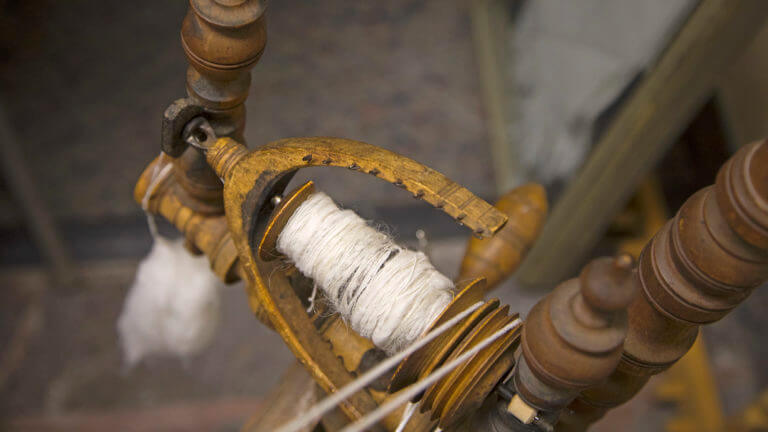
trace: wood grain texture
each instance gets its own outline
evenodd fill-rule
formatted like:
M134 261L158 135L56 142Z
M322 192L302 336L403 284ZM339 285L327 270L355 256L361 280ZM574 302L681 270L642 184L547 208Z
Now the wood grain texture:
M510 218L507 223L493 237L484 239L473 237L468 241L466 252L461 264L458 281L473 279L479 277L486 277L486 291L492 290L509 277L517 268L535 241L545 221L547 210L546 192L541 185L531 183L513 189L506 193L495 203L495 207Z

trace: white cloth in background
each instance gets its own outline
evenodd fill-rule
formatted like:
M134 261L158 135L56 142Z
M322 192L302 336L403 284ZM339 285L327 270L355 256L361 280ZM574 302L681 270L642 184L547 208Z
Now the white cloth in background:
M581 165L591 146L593 124L599 114L615 100L635 76L648 68L668 43L698 0L583 0L575 1L553 0L534 0L525 2L514 24L511 76L514 98L509 135L518 151L519 163L523 170L516 182L537 181L547 184L570 177Z

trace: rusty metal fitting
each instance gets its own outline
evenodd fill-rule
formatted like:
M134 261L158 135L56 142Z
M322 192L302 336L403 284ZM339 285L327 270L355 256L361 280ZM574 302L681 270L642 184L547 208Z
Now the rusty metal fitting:
M174 158L181 156L188 146L183 137L184 131L190 121L204 113L204 108L193 101L189 98L182 98L176 100L169 105L164 112L161 127L161 150L168 155Z
M219 138L208 121L203 117L197 117L191 120L184 128L182 135L184 142L193 147L201 151L206 152L212 147Z

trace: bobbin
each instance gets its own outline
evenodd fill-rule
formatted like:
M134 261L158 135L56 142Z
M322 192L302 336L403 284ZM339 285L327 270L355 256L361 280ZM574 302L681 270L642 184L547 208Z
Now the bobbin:
M311 192L311 183L292 193L283 195L283 190L295 171L309 166L341 167L383 179L440 209L481 237L490 237L505 224L507 217L492 206L437 172L412 160L380 148L356 141L334 138L304 138L280 140L250 152L232 138L222 138L206 149L206 157L209 164L224 182L225 212L229 228L236 243L249 287L284 340L326 391L332 392L354 379L328 348L327 344L317 332L295 293L274 262L276 237L292 212ZM456 421L472 407L479 404L511 366L513 349L520 331L515 330L488 347L460 369L464 372L454 372L425 393L435 391L434 404L443 425ZM455 349L428 354L430 368L474 345L477 340L513 321L515 317L508 317L505 309L495 312L499 302L492 299L486 308L488 315L463 323L451 332ZM458 311L482 298L483 282L477 280L466 285L443 313L444 317L453 316ZM353 421L377 406L367 392L359 392L340 405L341 410ZM466 392L445 391L458 381L467 381ZM275 210L273 196L283 196ZM409 371L412 363L408 362L402 372ZM264 280L269 274L269 284Z
M514 353L518 344L522 325L505 334L464 364L429 388L422 397L415 398L413 402L422 400L421 411L432 410L432 420L439 419L440 427L450 427L478 408L500 380L507 374L514 364ZM394 393L427 376L444 363L459 356L480 341L519 318L518 313L508 315L509 306L501 306L498 298L487 301L478 309L434 340L405 359L398 367L390 383L389 392ZM262 260L271 261L281 256L276 247L279 235L295 211L314 191L314 183L309 181L281 199L281 203L274 209L257 249L257 253ZM485 290L485 278L477 278L463 284L452 301L426 330L425 335L477 302L482 301Z

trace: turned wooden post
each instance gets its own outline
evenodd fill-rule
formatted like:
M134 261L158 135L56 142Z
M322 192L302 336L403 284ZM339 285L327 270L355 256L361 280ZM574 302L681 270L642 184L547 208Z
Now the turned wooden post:
M186 77L188 97L196 104L203 107L205 115L218 137L229 136L242 143L245 124L245 101L248 95L251 78L250 71L262 54L266 44L265 2L258 0L190 0L190 7L182 24L181 41L190 65ZM214 214L223 213L222 184L199 150L189 147L175 161L175 177L187 193L181 197L183 203L199 213Z
M616 258L600 258L592 261L583 269L579 277L563 282L550 294L536 304L529 314L522 336L522 352L514 378L515 390L527 405L539 411L556 413L565 407L583 390L601 382L614 370L621 357L623 343L627 332L627 309L636 292L632 279L633 259L628 255L621 255ZM520 418L524 423L531 419Z
M743 147L720 169L715 185L701 190L689 198L674 218L670 220L645 248L640 258L635 280L640 292L629 308L629 328L621 360L616 370L604 384L584 391L564 412L557 429L561 431L581 431L603 416L606 411L631 399L645 384L651 376L665 370L683 356L694 342L700 325L711 323L720 319L747 297L753 289L768 281L768 140Z

